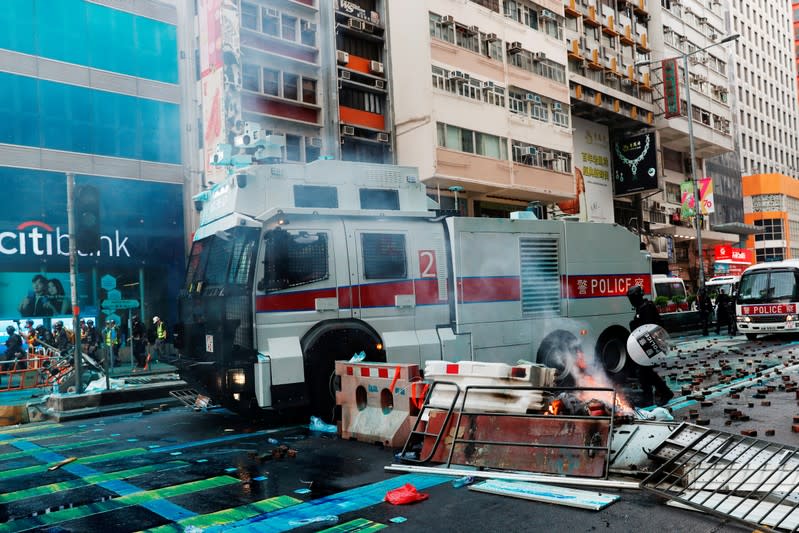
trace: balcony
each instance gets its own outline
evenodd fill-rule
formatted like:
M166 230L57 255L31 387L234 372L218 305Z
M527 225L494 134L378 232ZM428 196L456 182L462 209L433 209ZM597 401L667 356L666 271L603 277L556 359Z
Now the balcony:
M646 4L646 0L633 0L632 5L633 3L633 9L635 14L643 17L648 15Z
M585 15L583 21L584 25L592 27L599 27L601 24L597 17L597 11L596 6L589 6L588 11Z
M615 20L614 15L607 15L604 20L603 25L602 32L610 37L615 37L619 35L616 29Z
M620 40L623 45L630 46L634 46L636 41L632 38L631 27L629 24L626 24L620 35Z
M636 46L638 51L641 53L649 53L650 49L648 45L648 41L647 34L644 32L638 36L638 41Z
M385 130L385 116L380 114L365 111L344 106L339 107L340 122L343 124L358 126L375 130Z
M243 91L241 96L242 106L242 111L259 114L267 116L316 126L320 125L319 116L320 110L318 106L313 105L262 94Z
M574 38L570 43L568 51L568 55L569 59L582 60L583 58L582 52L580 48L580 42L579 38Z
M564 13L566 17L577 18L583 15L578 8L576 0L568 0L567 4L564 7Z

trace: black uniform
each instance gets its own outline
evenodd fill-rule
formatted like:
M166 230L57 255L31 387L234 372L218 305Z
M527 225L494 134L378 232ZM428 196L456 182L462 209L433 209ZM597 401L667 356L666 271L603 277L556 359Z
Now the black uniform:
M13 327L10 326L7 328L8 338L5 342L5 347L6 349L4 358L6 363L12 362L15 360L24 358L23 342L21 336L15 332ZM9 370L11 368L2 368L5 370Z
M697 308L699 311L703 335L706 336L709 334L709 329L710 317L713 310L713 303L707 292L707 289L703 287L697 292Z
M132 319L132 347L133 355L139 368L143 368L146 364L145 351L145 330L144 326L137 316Z
M653 387L659 397L658 405L665 405L674 395L659 375L656 374L652 367L637 365L639 381L643 390L641 402L644 406L651 406L654 402ZM631 332L644 324L654 324L663 327L663 321L657 308L652 301L645 298L641 286L634 286L629 289L627 295L636 312L634 319L630 323Z
M732 301L728 295L721 288L716 300L716 311L717 315L716 330L716 334L720 333L721 324L726 324L729 336L734 334L734 323L731 319L730 307Z

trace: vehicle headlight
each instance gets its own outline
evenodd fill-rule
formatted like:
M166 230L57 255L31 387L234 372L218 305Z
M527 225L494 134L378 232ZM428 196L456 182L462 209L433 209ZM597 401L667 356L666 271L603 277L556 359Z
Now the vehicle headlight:
M747 316L748 317L743 317L743 321L747 323L751 322L751 318Z
M228 372L228 382L229 386L241 389L245 385L246 381L246 377L245 373L243 369L229 369Z
M794 320L794 316L792 315L787 315L786 317L786 321L790 321L789 322Z

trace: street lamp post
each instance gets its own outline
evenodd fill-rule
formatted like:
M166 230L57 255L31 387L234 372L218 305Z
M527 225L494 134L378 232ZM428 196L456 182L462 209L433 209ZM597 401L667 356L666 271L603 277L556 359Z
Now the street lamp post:
M702 216L698 181L696 171L695 143L693 131L693 123L689 69L689 57L702 52L710 48L739 39L740 34L733 34L723 38L719 41L705 47L681 54L684 72L686 92L686 106L691 167L691 178L693 189L695 217L695 228L697 240L698 258L698 289L704 288L705 281L702 240L701 236ZM645 66L655 62L651 61L637 62L635 66Z

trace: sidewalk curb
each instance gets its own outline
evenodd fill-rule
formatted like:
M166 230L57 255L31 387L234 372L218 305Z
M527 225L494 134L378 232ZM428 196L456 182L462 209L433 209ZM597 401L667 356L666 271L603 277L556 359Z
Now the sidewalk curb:
M130 402L114 405L110 405L98 407L90 407L66 411L52 411L49 409L42 412L47 419L57 422L62 422L81 419L138 412L165 404L171 408L183 406L181 402L170 396L162 398L158 398L141 402Z

